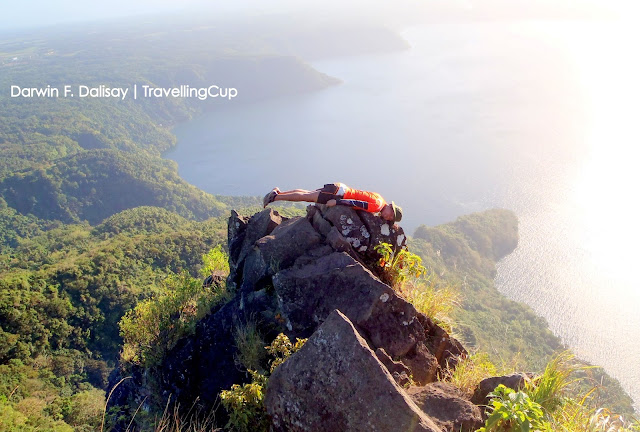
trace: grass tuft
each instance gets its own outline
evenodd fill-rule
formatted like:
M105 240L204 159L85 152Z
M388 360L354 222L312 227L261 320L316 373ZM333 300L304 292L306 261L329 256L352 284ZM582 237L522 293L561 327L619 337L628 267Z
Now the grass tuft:
M460 359L454 368L448 368L445 372L444 379L457 387L470 397L478 385L482 380L499 374L497 367L489 360L488 354L484 353L477 353Z
M427 278L414 279L406 281L401 286L400 291L404 298L412 304L420 312L424 314L437 324L442 327L450 333L452 332L453 314L460 305L462 297L459 290L448 284L442 284L436 281L434 275Z
M256 321L248 321L245 325L237 327L234 333L235 344L238 350L236 356L237 362L243 366L247 370L264 371L262 366L267 355L265 348L266 343L257 328Z

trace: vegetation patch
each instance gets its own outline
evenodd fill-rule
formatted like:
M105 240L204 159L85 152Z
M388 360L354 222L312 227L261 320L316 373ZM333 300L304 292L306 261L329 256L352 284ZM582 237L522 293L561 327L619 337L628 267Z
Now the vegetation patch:
M261 373L254 370L247 370L252 379L251 383L242 385L234 384L230 390L225 390L220 393L223 406L229 414L229 420L226 427L235 432L267 432L270 427L270 421L267 415L264 403L265 390L268 383L268 378L273 371L303 346L307 339L298 339L294 345L287 336L281 333L276 338L270 345L264 348L272 357L270 364L269 373Z

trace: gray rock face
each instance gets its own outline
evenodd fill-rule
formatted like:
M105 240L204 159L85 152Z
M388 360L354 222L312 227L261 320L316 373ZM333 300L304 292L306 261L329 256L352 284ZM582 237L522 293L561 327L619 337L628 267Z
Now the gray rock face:
M363 253L368 250L370 242L370 235L364 224L361 220L359 215L367 212L359 212L349 207L337 206L326 208L322 216L331 223L353 248L356 252ZM380 221L380 219L372 215L374 217Z
M238 264L243 261L253 248L255 242L267 235L271 234L273 230L286 220L279 215L278 212L271 209L266 209L251 217L247 224L241 249L237 259Z
M290 266L295 259L320 243L321 237L313 228L306 218L301 217L288 220L275 228L272 233L261 238L254 242L253 249L247 256L243 271L243 280L241 286L243 291L256 289L260 281L267 276L271 276L281 269Z
M283 222L287 218L282 218L277 212L269 208L250 217L241 216L233 209L231 215L228 221L228 241L230 272L227 281L229 288L234 289L238 286L242 271L244 260L252 249L256 241L272 232L274 228Z
M410 368L414 380L424 383L435 380L437 361L424 344L426 336L415 309L412 305L396 295L394 291L378 279L368 270L345 253L335 252L304 265L295 265L276 274L273 281L280 307L287 320L288 329L298 337L308 337L335 308L340 310L355 323L375 348L382 348L392 357L404 362Z
M360 219L364 225L370 236L370 243L372 247L367 251L367 255L371 256L375 256L374 246L383 242L392 245L393 250L396 251L406 246L407 239L402 228L395 224L380 220L380 218L370 213L362 212L360 214Z
M383 348L377 348L375 352L376 356L380 362L384 365L391 374L397 383L404 388L410 385L411 381L410 376L411 370L401 362L394 361L386 352Z
M446 431L455 432L472 432L483 426L483 421L480 408L461 396L459 389L449 384L441 382L435 382L422 387L416 387L410 388L407 392L410 397L423 412L429 416L440 426Z
M270 379L266 394L266 409L272 417L274 431L311 431L315 432L354 431L420 431L441 432L440 428L419 409L396 383L388 371L375 355L347 317L335 310L316 331L301 350L274 371Z

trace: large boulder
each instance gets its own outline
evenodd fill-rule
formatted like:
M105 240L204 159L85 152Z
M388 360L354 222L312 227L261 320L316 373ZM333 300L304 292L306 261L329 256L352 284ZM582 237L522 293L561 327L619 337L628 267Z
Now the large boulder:
M482 414L479 407L470 402L458 389L450 384L442 382L434 382L422 387L413 387L407 390L407 393L420 409L445 430L449 432L472 432L483 426Z
M278 212L271 209L265 209L251 217L247 224L241 249L238 256L237 261L239 263L243 261L253 248L256 241L268 235L286 219L281 217Z
M411 370L414 380L421 383L433 381L436 375L437 361L424 344L426 335L414 307L396 294L392 289L374 276L371 272L345 253L336 252L319 258L312 262L293 266L276 274L273 278L273 282L281 310L287 321L287 327L296 337L307 337L321 324L334 309L339 309L352 321L357 324L375 348L382 348L393 358L404 362Z
M266 209L250 217L241 216L234 210L231 211L231 215L228 221L228 242L230 273L227 279L230 288L235 289L241 281L244 261L248 254L253 248L256 241L269 234L286 219L280 216L277 211L270 209Z
M241 287L243 291L250 291L263 286L264 279L273 275L283 268L287 268L300 256L310 249L317 246L321 241L321 236L314 229L306 218L299 217L288 220L275 228L272 233L261 238L255 242L245 261Z
M265 401L267 411L272 418L274 431L291 432L304 431L308 432L361 431L371 432L406 431L420 431L441 432L440 428L424 414L396 383L393 378L346 316L335 310L300 350L274 371L269 381Z

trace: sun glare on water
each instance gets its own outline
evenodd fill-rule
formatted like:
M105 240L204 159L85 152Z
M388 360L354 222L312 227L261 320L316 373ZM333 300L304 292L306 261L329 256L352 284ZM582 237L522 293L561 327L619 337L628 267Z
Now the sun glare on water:
M640 39L640 33L635 29L608 25L602 27L602 32L576 35L568 38L571 56L577 67L579 84L583 91L587 122L584 126L585 147L587 151L573 180L572 188L569 192L568 208L577 216L575 235L583 236L582 243L592 259L593 264L614 277L633 268L639 255L638 250L640 243L640 222L637 217L639 207L640 168L637 164L640 160L640 58L636 55L637 43ZM630 294L640 295L634 288Z

